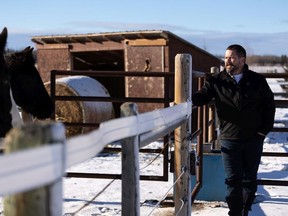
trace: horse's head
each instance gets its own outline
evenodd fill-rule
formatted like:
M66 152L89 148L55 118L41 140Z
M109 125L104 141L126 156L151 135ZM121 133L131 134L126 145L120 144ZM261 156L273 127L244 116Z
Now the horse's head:
M35 61L33 55L33 48L28 47L23 50L19 52L16 52L6 56L6 60L9 70L11 74L11 79L10 83L14 99L17 105L21 107L25 111L30 114L39 119L43 119L50 118L54 112L54 106L50 97L45 87L38 71L35 65Z
M35 63L35 61L33 55L33 48L29 46L24 49L24 50L17 52L15 52L11 54L6 56L6 60L8 65L10 69L16 69L15 71L12 72L19 73L23 73L23 71L23 69L21 72L16 70L18 69L21 68L29 68L34 67ZM24 71L25 72L27 72L28 71ZM28 73L30 73L29 71Z
M8 131L12 128L12 117L10 113L12 105L10 95L10 88L9 83L10 75L5 61L4 54L8 34L7 29L8 28L4 28L0 35L0 113L0 137L4 137Z

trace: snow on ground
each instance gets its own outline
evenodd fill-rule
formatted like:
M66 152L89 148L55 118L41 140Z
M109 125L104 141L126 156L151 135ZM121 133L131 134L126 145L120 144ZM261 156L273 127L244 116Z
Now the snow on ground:
M249 69L259 73L284 73L285 71L282 65L278 64L279 65L267 66L253 65L249 65Z

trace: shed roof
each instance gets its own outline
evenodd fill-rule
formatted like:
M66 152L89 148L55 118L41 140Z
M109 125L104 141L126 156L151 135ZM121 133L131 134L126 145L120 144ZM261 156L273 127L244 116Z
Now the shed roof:
M163 30L142 30L138 31L130 31L112 32L98 33L76 34L61 35L39 36L33 36L31 40L35 43L40 45L49 44L63 44L76 43L80 43L84 44L88 42L92 42L101 43L109 41L117 42L121 43L124 40L149 39L151 40L160 38L168 40L170 36L173 37L200 51L212 56L216 58L215 56L185 40L169 31Z
M168 39L168 35L174 35L170 32L166 31L151 30L153 31L132 31L116 32L96 33L78 34L62 35L40 36L36 36L32 37L32 41L36 43L37 44L55 44L75 43L96 42L100 43L105 41L109 41L120 42L126 39L131 39L129 40L138 39L156 39L161 38Z

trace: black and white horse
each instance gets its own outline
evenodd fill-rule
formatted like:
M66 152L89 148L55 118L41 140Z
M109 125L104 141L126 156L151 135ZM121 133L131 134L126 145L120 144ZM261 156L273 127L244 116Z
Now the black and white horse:
M5 27L0 35L0 137L4 137L11 128L22 124L22 120L18 111L16 104L23 110L38 119L46 119L51 117L54 112L54 106L50 97L43 83L39 73L35 65L35 61L32 54L33 48L28 47L23 50L24 51L16 52L5 56L5 49L8 33Z

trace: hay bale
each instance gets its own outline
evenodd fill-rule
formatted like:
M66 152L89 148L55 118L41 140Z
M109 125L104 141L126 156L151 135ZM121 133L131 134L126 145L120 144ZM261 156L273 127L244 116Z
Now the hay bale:
M112 102L100 102L78 101L56 101L55 114L56 112L56 120L61 122L94 123L100 123L108 120L114 118L114 111ZM71 76L67 77L56 79L56 87L55 92L57 96L97 96L110 97L110 95L106 88L99 82L92 78L85 76ZM86 133L96 128L94 127L86 127L66 126L66 136L69 137L80 134ZM46 82L45 86L48 92L50 92L50 82Z

